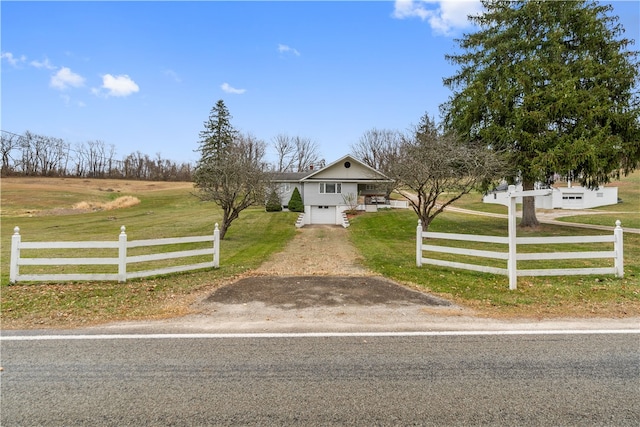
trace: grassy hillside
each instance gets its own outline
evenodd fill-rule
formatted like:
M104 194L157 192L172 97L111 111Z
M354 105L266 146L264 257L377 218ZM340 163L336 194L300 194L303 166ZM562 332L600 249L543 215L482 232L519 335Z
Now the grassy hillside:
M221 213L215 204L202 202L192 194L192 185L188 183L162 183L129 181L43 178L4 178L2 182L1 243L1 303L3 326L20 325L61 325L125 319L156 318L188 313L188 305L198 294L261 264L270 254L281 249L295 235L295 213L266 213L260 208L246 210L231 226L221 246L220 269L179 274L158 278L133 280L124 284L105 282L85 283L8 285L11 238L15 225L20 228L23 241L46 241L117 240L121 225L126 225L129 240L212 234L216 222L221 221ZM115 200L123 196L132 196L139 200L139 204L112 210L84 211L73 207L89 202L95 205Z

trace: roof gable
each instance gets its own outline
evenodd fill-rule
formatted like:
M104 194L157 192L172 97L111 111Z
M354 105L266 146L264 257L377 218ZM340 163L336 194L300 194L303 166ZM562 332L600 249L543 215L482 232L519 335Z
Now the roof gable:
M392 182L389 178L380 172L372 168L361 161L350 155L346 155L323 168L304 177L301 181L322 180L360 181L368 182L375 181L381 181Z

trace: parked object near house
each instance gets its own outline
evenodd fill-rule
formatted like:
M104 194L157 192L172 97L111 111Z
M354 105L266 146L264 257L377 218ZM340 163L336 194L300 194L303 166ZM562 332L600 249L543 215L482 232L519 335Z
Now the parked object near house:
M601 206L614 205L618 203L618 187L603 187L593 190L580 186L569 186L565 187L552 187L550 195L538 196L535 197L535 204L537 208L546 209L588 209ZM506 184L483 196L483 203L501 204L507 206L509 202ZM522 186L515 186L518 191L522 191ZM521 197L516 203L522 203Z
M386 186L393 181L382 173L370 167L352 156L347 155L321 169L297 173L277 173L273 175L272 182L277 189L283 207L287 208L288 203L295 188L300 192L304 207L304 214L298 219L297 226L302 226L312 224L348 225L343 213L348 210L355 208L359 210L375 211L382 206L390 207L386 192Z

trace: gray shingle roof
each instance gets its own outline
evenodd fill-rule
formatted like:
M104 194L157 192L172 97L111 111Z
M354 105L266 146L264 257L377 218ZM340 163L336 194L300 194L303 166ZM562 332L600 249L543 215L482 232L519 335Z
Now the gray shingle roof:
M274 172L269 175L272 181L286 182L287 181L299 181L316 171L311 170L304 172Z

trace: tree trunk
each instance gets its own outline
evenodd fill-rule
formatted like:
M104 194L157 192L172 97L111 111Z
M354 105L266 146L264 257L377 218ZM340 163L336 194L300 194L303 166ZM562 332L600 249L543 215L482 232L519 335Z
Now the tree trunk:
M522 219L520 223L520 227L539 227L539 222L536 216L535 201L535 197L523 197L523 208ZM534 189L534 180L523 180L523 190L525 191Z
M227 224L223 221L222 225L219 228L219 236L220 240L223 240L226 234L227 228L228 228L228 224Z

